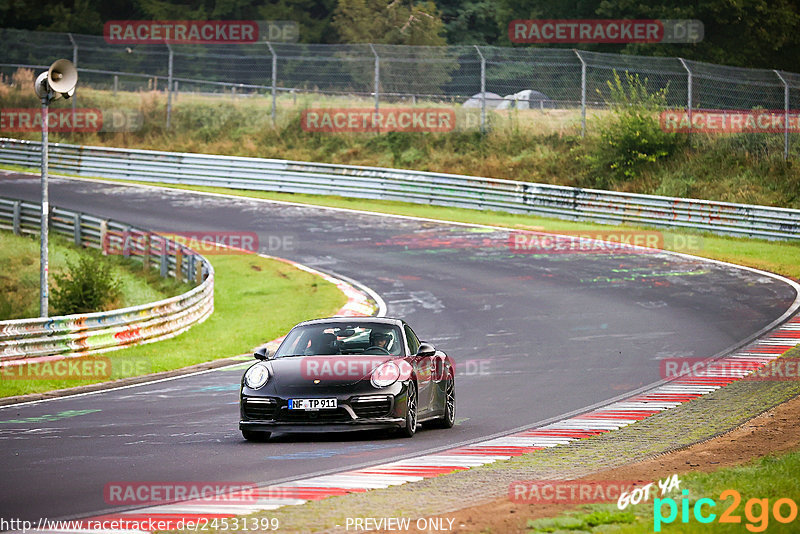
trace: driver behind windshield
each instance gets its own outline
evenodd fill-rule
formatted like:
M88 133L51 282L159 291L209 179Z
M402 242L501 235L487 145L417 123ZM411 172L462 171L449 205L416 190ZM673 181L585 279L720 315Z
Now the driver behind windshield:
M389 352L389 345L392 340L392 336L389 332L373 330L370 334L369 342L370 346L365 350L377 349L381 349L384 351Z

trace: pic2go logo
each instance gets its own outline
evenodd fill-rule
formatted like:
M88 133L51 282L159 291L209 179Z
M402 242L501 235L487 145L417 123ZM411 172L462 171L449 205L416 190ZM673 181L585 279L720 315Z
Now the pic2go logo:
M769 500L765 498L751 498L745 504L744 513L748 522L744 525L749 532L763 532L768 528L770 511L778 523L787 524L793 522L797 518L798 512L797 505L792 499L782 498L775 501L770 510ZM662 524L671 524L678 518L678 505L674 499L670 498L659 499L657 497L654 501L654 532L661 532ZM723 523L741 524L743 518L735 513L741 501L741 496L738 491L730 489L719 494L720 501L732 498L732 502L719 517L718 522ZM712 498L701 498L695 502L691 509L694 519L700 523L706 524L714 522L718 516L710 511L718 504ZM683 497L680 504L681 523L687 524L690 520L690 505L688 497L689 490L684 489L682 493ZM669 512L665 517L665 505Z

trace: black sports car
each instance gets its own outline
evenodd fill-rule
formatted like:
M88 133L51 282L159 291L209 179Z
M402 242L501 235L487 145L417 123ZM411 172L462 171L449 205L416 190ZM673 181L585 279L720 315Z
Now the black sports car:
M292 329L273 355L262 349L255 353L256 363L245 372L241 383L239 427L245 439L257 441L268 439L272 431L292 432L391 429L406 437L414 436L418 423L426 422L445 429L453 426L455 413L455 371L452 359L429 343L421 342L408 324L398 319L366 317L362 318L338 317L302 322Z

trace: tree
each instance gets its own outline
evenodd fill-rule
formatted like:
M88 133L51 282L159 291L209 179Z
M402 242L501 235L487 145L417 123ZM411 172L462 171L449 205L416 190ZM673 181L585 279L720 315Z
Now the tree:
M443 34L444 28L436 7L432 2L415 3L409 0L339 0L332 22L343 43L370 43L378 45L413 45L420 48L402 50L396 58L397 52L389 46L378 47L380 59L380 91L422 94L442 93L442 87L450 81L450 72L458 66L454 58L450 57L447 50L438 47L446 44ZM372 87L373 63L369 62L350 62L348 67L354 80L365 86Z
M437 46L447 44L443 36L444 28L436 7L432 2L415 3L401 0L339 0L333 18L333 25L338 32L342 43L373 43L407 45L424 45Z
M438 0L437 4L441 12L441 17L445 27L447 42L451 44L459 44L470 45L475 44L492 45L498 43L506 32L507 21L498 18L499 14L494 0L470 0L463 2L456 0Z

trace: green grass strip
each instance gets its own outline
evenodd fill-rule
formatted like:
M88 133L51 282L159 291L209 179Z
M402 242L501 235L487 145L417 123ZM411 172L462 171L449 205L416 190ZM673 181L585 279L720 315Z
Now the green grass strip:
M737 467L725 468L709 473L692 473L680 476L680 491L673 491L661 497L657 490L651 490L648 502L629 506L622 512L615 503L590 504L554 517L527 521L529 533L548 533L562 531L571 531L633 534L658 531L666 533L749 532L797 532L798 518L785 525L779 522L774 515L774 505L780 499L790 499L796 507L800 501L800 452L792 452L784 455L765 457ZM695 515L695 503L704 497L717 503L712 507L706 500L699 510L703 519L715 514L714 520L706 524L699 521ZM671 522L655 521L656 508L659 518L670 518L669 498L674 501L677 514ZM740 523L724 523L719 520L727 509L731 518L739 518ZM733 495L720 497L725 490L734 490L741 497L736 507ZM783 503L779 512L782 517L789 517L791 509L789 503ZM682 512L684 498L688 504L686 517ZM655 497L661 498L664 502L653 501ZM664 473L663 480L671 474ZM681 494L688 489L688 495Z

